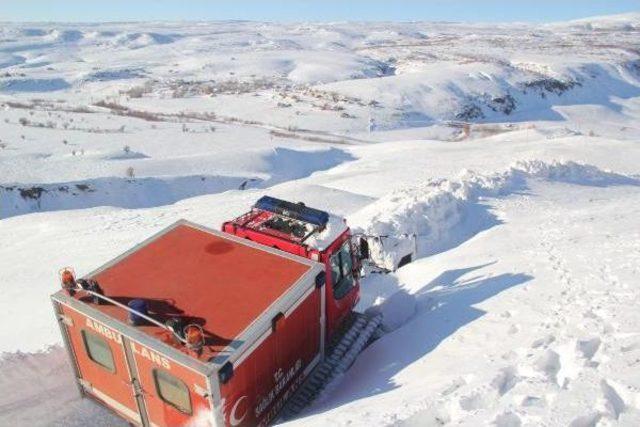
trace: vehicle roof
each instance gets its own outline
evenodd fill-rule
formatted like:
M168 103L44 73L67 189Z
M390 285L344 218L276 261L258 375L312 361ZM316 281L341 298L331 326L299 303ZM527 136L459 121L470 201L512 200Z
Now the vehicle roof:
M199 323L205 331L206 347L199 359L209 360L228 348L238 348L239 337L271 307L303 280L304 276L313 270L315 262L184 221L180 221L85 277L98 281L106 296L124 304L135 298L144 298L148 303L150 316L162 322L173 316L181 317L189 323ZM93 305L103 313L122 322L127 322L128 312L114 305ZM151 324L135 328L166 342L168 332L157 326ZM80 292L77 297L87 301Z
M317 227L300 220L291 219L277 213L266 211L255 207L250 211L230 221L237 226L243 227L251 230L283 239L319 251L323 251L339 238L348 228L344 218L331 214L327 214L328 220L324 227ZM308 234L303 238L298 237L277 231L265 226L266 221L277 217L284 218L292 221L296 221L308 227Z

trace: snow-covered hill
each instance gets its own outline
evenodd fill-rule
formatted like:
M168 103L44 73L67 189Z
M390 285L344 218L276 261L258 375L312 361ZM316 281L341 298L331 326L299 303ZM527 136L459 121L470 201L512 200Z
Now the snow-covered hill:
M118 425L119 421L100 408L78 400L47 297L57 289L57 269L72 264L81 275L181 217L214 227L245 210L263 193L296 200L346 216L352 227L388 237L379 261L392 263L405 234L417 234L419 259L393 273L366 277L359 309L384 311L386 335L367 348L349 372L339 379L293 425L424 425L575 426L640 425L640 219L640 17L639 13L543 25L428 23L318 23L276 24L247 22L100 24L4 24L0 30L0 348L0 391L0 425Z

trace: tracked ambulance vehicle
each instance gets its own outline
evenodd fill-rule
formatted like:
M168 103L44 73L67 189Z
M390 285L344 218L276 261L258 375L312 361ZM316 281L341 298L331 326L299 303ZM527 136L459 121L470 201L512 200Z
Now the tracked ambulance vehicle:
M334 375L347 369L364 346L373 338L382 316L367 316L353 312L359 298L360 263L367 251L356 242L344 220L326 212L265 196L247 213L222 225L222 232L180 220L80 279L70 267L60 271L62 289L52 296L53 305L72 364L80 393L107 407L133 425L165 427L182 426L266 426L279 419L293 417L311 401Z

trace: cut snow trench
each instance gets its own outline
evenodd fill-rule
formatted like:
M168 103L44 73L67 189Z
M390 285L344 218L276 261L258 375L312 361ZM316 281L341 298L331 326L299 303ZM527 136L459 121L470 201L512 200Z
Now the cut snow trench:
M226 176L208 176L159 177L150 177L131 179L113 177L74 182L28 186L16 185L0 186L0 219L33 212L75 209L102 206L116 206L124 208L145 208L171 204L183 199L235 189L243 189L258 185L263 179Z
M481 231L499 223L498 219L482 204L482 198L504 196L526 190L526 179L542 179L579 185L602 187L613 185L625 185L640 186L640 179L603 170L593 166L570 161L549 163L538 160L517 161L505 171L486 175L464 169L458 180L431 180L422 185L394 192L377 200L349 217L349 223L354 231L373 236L387 236L379 239L369 240L371 256L376 264L392 271L405 254L414 252L413 259L435 254L455 247ZM391 295L380 295L373 292L369 294L364 286L359 310L367 309L371 314L380 312L384 315L383 328L387 333L398 328L412 318L418 308L416 298L402 289Z
M357 399L397 388L395 376L437 346L442 338L449 336L459 327L476 318L470 313L483 313L475 309L465 315L465 309L482 300L471 296L476 282L482 287L475 295L485 299L497 287L507 288L530 280L532 276L525 274L511 275L512 279L490 276L488 281L471 279L462 282L457 290L452 291L451 287L440 289L439 283L458 283L455 278L436 278L417 290L403 284L403 277L407 278L417 271L408 265L406 273L372 276L363 287L363 302L361 308L374 304L373 310L384 313L386 332L401 328L396 333L388 334L375 348L384 354L367 354L348 378L353 381L357 377L357 386L339 379L327 387L328 391L349 390L331 398L329 392L307 411L307 415L332 410L341 405L354 404ZM483 197L506 195L528 190L527 180L536 179L592 187L625 186L640 186L639 178L604 171L592 166L571 162L552 162L529 161L516 163L504 172L488 175L479 175L467 172L457 181L438 181L432 184L394 193L396 197L388 196L363 209L379 219L360 227L368 231L378 226L386 233L414 231L421 227L427 236L433 236L432 228L437 228L444 240L448 239L453 227L471 237L476 231L466 230L468 215L475 211L470 205L480 203ZM599 350L601 342L598 338L585 337L547 350L538 358L533 359L535 375L520 371L518 365L506 366L479 395L472 389L470 394L461 396L459 403L465 413L477 411L477 405L484 407L488 391L496 395L489 400L496 401L516 385L522 376L562 389L578 375L578 368L576 360L577 353L588 362ZM625 409L626 401L619 391L602 382L603 406L611 418L617 419ZM448 214L437 218L446 218L453 213L457 213L455 220L450 223L435 220L427 215L429 208L447 210ZM405 355L412 352L407 335L421 342L417 354ZM368 379L365 373L383 372L386 382L379 379ZM485 265L454 271L456 278ZM422 412L409 425L423 425L426 419ZM432 329L425 337L419 333L426 325ZM405 342L407 347L398 352L400 342ZM427 311L435 311L428 316L421 316ZM403 327L409 320L416 320L409 325ZM426 254L423 246L419 256ZM397 351L381 349L386 346ZM439 422L439 413L433 416ZM367 365L367 361L373 362L373 366ZM544 342L533 346L543 346Z
M612 185L640 185L640 179L602 170L594 166L577 163L572 161L547 163L539 160L517 161L504 172L485 175L466 170L462 172L458 180L431 180L422 185L397 191L381 198L349 217L349 223L354 231L373 236L384 236L371 245L372 257L377 264L392 271L404 254L415 252L413 236L417 236L417 253L413 257L427 256L453 248L482 230L496 224L498 220L480 203L484 197L503 196L525 190L527 178L536 178L581 185L602 187Z

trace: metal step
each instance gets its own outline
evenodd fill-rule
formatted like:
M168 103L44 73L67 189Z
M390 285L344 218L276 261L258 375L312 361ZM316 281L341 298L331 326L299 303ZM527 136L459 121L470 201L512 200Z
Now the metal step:
M348 329L335 344L329 347L326 357L311 373L285 406L280 415L281 422L292 419L311 403L331 381L348 370L359 354L373 338L382 321L382 313L371 317L364 314L355 313L356 318Z

